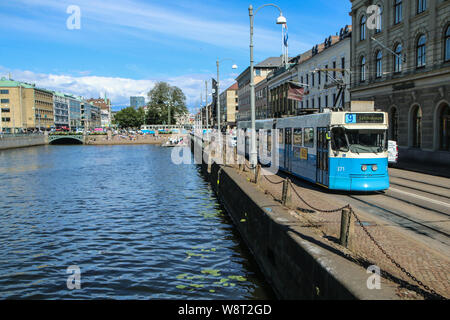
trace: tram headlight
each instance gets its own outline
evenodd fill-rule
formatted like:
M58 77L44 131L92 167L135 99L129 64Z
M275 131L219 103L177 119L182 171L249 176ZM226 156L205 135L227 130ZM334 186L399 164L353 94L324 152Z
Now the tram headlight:
M361 168L361 170L365 172L366 170L367 172L367 165L362 165Z
M378 170L378 166L376 165L372 165L372 171L377 171Z

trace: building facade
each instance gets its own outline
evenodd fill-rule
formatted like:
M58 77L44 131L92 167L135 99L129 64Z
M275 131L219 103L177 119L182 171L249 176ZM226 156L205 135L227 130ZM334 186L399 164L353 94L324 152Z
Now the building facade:
M354 29L351 47L352 52L351 65L352 69L351 90L352 100L371 100L375 102L375 108L389 113L390 128L388 138L399 142L399 160L423 161L448 165L450 161L450 32L450 0L409 1L395 0L390 1L384 0L375 1L353 0L351 13ZM371 20L371 14L367 14L369 5L378 5L382 14L375 27Z
M250 96L250 67L249 67L239 75L236 79L238 86L238 117L237 121L246 121L251 119ZM254 66L254 82L255 86L261 81L265 79L271 71L275 70L281 66L282 61L282 57L272 57L266 59L260 63Z
M0 105L1 109L0 126L0 130L10 133L17 132L22 132L38 130L49 130L54 125L53 110L53 92L35 87L35 85L3 78L0 81Z
M238 86L237 82L236 82L226 90L220 94L221 118L221 122L227 126L232 127L236 126L236 117L238 110L238 93L237 95Z
M81 128L81 103L82 99L81 98L66 94L67 95L65 95L69 102L69 120L70 128L72 131L76 131L76 130Z
M69 108L69 101L68 97L64 94L57 92L53 92L54 114L54 124L55 128L70 128L69 113L70 113Z
M92 99L92 98L87 100L87 102L91 103L91 104L100 108L100 114L101 122L100 126L104 128L108 128L110 127L112 122L111 111L111 100L105 97L105 98Z

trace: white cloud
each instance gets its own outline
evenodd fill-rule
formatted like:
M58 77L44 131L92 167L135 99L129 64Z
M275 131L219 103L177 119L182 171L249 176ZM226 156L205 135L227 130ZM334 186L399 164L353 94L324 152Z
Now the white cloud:
M204 85L205 74L187 75L163 79L141 79L143 80L115 77L105 77L92 75L86 76L80 76L53 74L37 73L26 70L8 70L4 67L0 66L0 75L5 76L10 72L14 80L31 83L35 83L38 87L78 95L87 98L94 98L103 97L105 93L111 100L114 105L129 105L129 96L147 96L147 92L153 88L156 82L161 81L165 81L174 86L181 88L186 95L188 107L193 108L198 106L200 98L200 93L202 90L204 98L205 83ZM221 86L222 90L226 88L233 83L234 79L229 78L222 81ZM208 91L211 92L211 83L209 80L208 87ZM211 96L208 100L211 101Z

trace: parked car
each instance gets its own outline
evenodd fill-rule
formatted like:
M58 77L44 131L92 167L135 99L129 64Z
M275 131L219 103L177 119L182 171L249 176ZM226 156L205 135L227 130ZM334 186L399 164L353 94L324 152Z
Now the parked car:
M389 165L393 165L397 164L398 160L398 146L396 141L389 140L388 143L388 163Z

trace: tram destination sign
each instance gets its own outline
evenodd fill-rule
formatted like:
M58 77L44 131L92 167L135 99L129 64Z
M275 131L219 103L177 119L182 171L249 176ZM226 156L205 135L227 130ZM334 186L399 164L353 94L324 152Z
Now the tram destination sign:
M345 123L347 124L368 123L384 123L384 114L382 113L347 113L345 116Z

